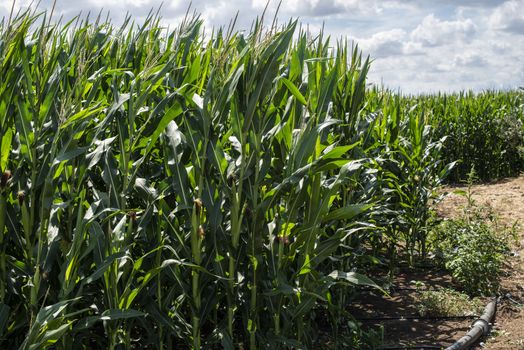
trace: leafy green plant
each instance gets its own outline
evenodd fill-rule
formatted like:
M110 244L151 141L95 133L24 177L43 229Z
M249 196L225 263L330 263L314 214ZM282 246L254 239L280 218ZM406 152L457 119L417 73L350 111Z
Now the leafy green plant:
M380 326L371 328L364 331L360 324L352 321L348 321L343 333L337 336L341 339L332 340L328 339L326 343L326 349L345 349L349 348L368 349L377 349L381 347L384 341L384 327Z
M477 176L473 167L468 176L468 189L457 193L465 196L468 202L464 208L462 217L455 219L446 219L434 228L432 235L434 251L437 257L454 278L468 294L473 296L482 295L489 296L495 294L498 290L504 259L509 250L510 243L515 237L515 227L509 228L501 228L497 225L495 216L483 207L476 204L472 196L471 186Z
M477 221L469 222L460 220L448 220L438 227L436 234L440 236L437 250L442 256L446 269L450 271L454 279L471 295L491 295L497 292L503 264L508 248L507 240L500 236L486 223Z

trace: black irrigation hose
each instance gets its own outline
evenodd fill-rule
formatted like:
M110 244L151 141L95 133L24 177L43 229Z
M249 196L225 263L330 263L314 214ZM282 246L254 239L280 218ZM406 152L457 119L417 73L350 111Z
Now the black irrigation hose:
M482 316L478 320L474 322L471 329L467 334L445 350L462 350L467 349L477 342L481 336L488 334L490 327L491 322L495 314L497 303L497 299L494 298L486 307Z
M490 329L491 322L496 312L497 299L493 297L493 300L487 304L482 315L473 323L470 331L456 342L444 350L464 350L468 349L479 340L481 336L487 335ZM404 346L382 347L378 350L404 350L427 349L443 349L443 346L429 345L418 345L416 346ZM511 300L507 295L506 298ZM425 319L431 319L430 317Z
M424 289L412 287L392 287L394 286L388 288L394 291L401 290L414 291L418 291L435 290L433 289L426 288ZM367 286L364 286L360 287L360 290L365 291L375 291L377 290L376 287Z
M394 287L390 287L390 293L403 292L407 291L408 292L415 292L420 293L424 292L441 291L450 288L445 287L441 287L435 288L436 287L430 288L424 288L404 287L400 287L396 288ZM459 291L461 291L455 288L454 288L455 290Z
M379 350L404 350L427 349L435 349L442 350L443 348L442 346L426 345L419 345L417 346L403 346L397 347L399 346L393 347L383 347L377 349Z
M389 316L381 317L359 318L356 319L356 321L366 322L367 321L377 321L400 320L442 320L465 319L469 319L478 318L478 315L459 315L455 316L431 316L427 317L413 316L397 316L387 317Z
M439 291L447 289L450 289L447 287L435 287L425 288L407 287L391 287L391 290L396 291L414 291L418 292L435 291ZM457 289L456 287L453 289L460 291L460 289Z

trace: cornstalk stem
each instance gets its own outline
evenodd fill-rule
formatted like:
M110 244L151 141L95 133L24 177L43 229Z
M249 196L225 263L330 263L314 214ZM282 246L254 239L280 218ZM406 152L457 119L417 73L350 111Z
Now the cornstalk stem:
M156 292L157 296L157 303L159 310L162 310L162 296L161 271L157 278L157 288ZM159 210L159 216L158 214L159 221L157 224L157 241L160 247L163 243L162 236L162 232L160 226L160 219L162 216L162 212L163 211ZM162 350L163 348L163 326L159 324L159 349ZM156 266L160 267L162 258L162 251L158 250L156 257Z
M194 350L199 350L201 347L200 319L201 303L201 295L198 270L194 269L192 271L192 294L194 305L192 313L192 324L193 346ZM203 204L194 202L192 213L191 244L192 255L194 264L199 266L202 262L201 249L203 237L200 236L199 232L201 224L203 209ZM207 137L203 145L203 153L201 159L200 167L201 173L200 173L198 189L197 193L199 202L202 192L204 183L204 179L206 160L205 156L208 144L208 140Z
M199 285L199 273L196 269L192 269L192 296L194 304L192 319L193 348L196 350L200 349L201 345L200 334L200 313L201 305ZM197 265L201 265L201 256L199 239L198 235L199 219L196 212L196 206L193 207L192 221L191 244L193 258L193 262Z
M6 255L4 243L4 238L5 222L7 206L6 203L6 198L7 194L5 190L0 190L0 250L1 248L0 255L0 302L4 304L5 294L5 290L7 285L6 266Z
M256 241L258 209L258 185L260 170L260 164L257 160L255 164L255 169L252 198L252 215L251 219L252 223L251 236L251 245L252 277L250 311L251 326L250 333L250 349L257 349L256 339L257 325L257 270ZM257 137L256 142L255 153L258 157L260 153L260 141Z
M228 330L232 339L233 339L233 333L235 313L235 299L236 279L235 254L237 253L240 239L241 224L243 217L243 212L240 207L242 199L242 193L244 172L245 172L244 166L241 166L238 190L235 184L233 184L232 193L231 225L231 238L233 250L230 254L229 259L229 276L228 319ZM242 157L245 154L243 150Z

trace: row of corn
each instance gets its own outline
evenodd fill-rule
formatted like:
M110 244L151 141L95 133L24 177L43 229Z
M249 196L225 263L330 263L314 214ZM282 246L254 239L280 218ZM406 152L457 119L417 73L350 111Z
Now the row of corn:
M362 286L380 288L366 272L370 266L381 265L391 269L403 258L412 263L425 257L427 225L434 191L455 163L442 161L440 155L447 140L427 120L428 114L420 107L407 108L407 100L384 91L368 90L365 79L370 65L357 48L297 29L297 22L267 27L258 19L249 33L236 32L232 26L203 36L199 17L187 17L175 30L166 30L156 15L137 26L129 17L118 28L99 18L57 23L45 13L24 12L0 21L0 342L3 348L38 349L125 349L141 347L161 349L264 348L365 348L378 338L360 328L348 311L354 292Z

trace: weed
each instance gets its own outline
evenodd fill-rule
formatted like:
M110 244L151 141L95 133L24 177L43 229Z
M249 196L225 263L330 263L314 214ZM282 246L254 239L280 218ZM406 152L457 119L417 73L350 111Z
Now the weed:
M476 298L471 299L467 294L461 293L452 289L443 288L438 290L422 291L419 294L417 298L417 312L423 317L429 316L430 317L468 316L481 315L483 304L480 299Z

